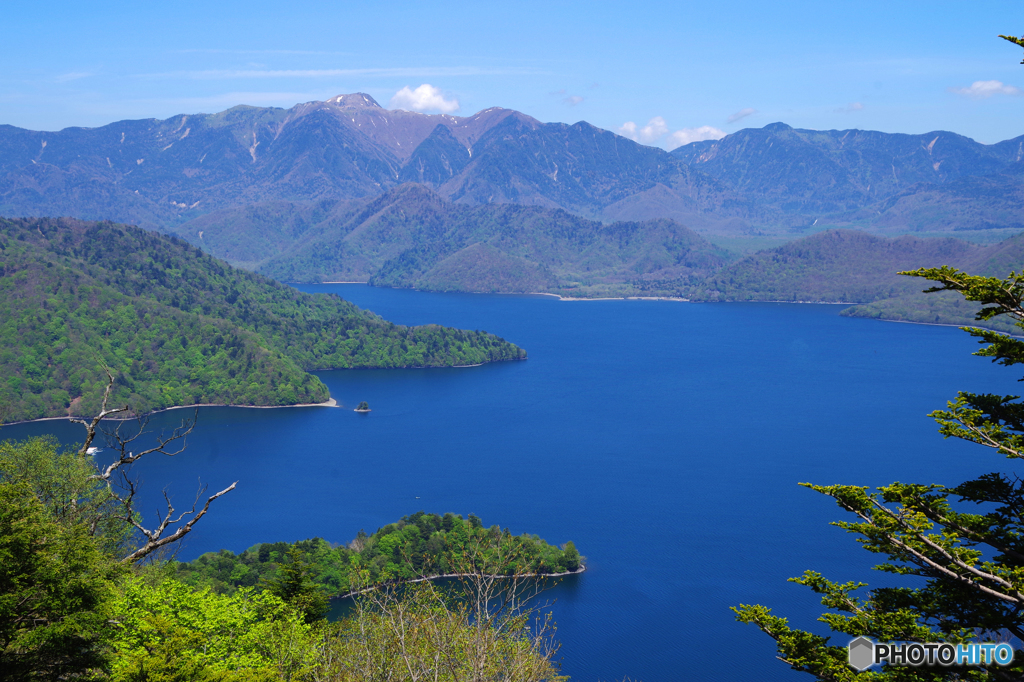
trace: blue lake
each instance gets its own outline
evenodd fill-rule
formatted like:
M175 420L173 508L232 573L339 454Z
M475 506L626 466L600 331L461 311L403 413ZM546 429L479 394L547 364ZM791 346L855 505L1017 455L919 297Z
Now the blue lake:
M191 503L198 477L215 491L238 479L238 489L215 503L179 552L181 560L224 547L238 552L260 541L295 540L318 535L340 543L416 511L475 513L485 521L561 543L571 539L588 559L589 570L551 590L565 672L577 680L803 680L774 657L774 644L754 627L736 624L729 606L762 602L800 627L827 633L814 619L822 610L811 592L785 580L813 568L836 580L886 581L886 576L869 570L875 559L829 522L844 515L829 499L796 485L801 481L879 485L897 480L952 483L1007 466L1005 459L980 448L940 438L927 414L962 390L1014 393L1019 374L970 355L976 342L956 329L842 318L837 306L774 304L692 304L652 301L561 302L549 297L432 294L349 285L303 286L303 290L335 292L400 324L438 323L495 333L528 349L529 361L457 369L336 371L319 374L338 401L350 409L363 399L374 409L368 416L331 408L274 409L205 408L185 454L150 461L135 470L148 486L142 512L154 513L164 486L182 508ZM49 432L70 443L78 441L82 427L57 421L4 427L5 439ZM184 413L171 411L153 418L155 428L172 426Z

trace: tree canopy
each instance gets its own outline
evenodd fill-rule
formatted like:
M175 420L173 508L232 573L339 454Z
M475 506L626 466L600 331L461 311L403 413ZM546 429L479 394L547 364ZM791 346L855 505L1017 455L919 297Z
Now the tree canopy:
M776 640L781 660L822 680L913 680L1020 679L1024 672L1024 652L1019 651L1008 668L994 664L918 667L891 665L858 673L848 665L847 643L854 637L868 637L878 642L949 643L1011 642L1019 646L1024 639L1024 482L1014 473L994 470L957 485L895 483L875 489L857 485L802 485L833 498L852 518L834 524L856 535L866 550L889 557L875 568L892 574L920 579L915 586L867 588L864 582L835 583L813 570L792 580L818 593L829 611L818 619L835 632L846 636L834 644L827 637L791 628L786 619L757 604L735 608L739 621L753 623ZM1024 459L1024 405L1019 396L960 392L947 406L932 413L941 434L990 448L1012 460ZM929 292L952 291L981 304L979 322L1006 315L1024 330L1024 275L1012 272L1005 278L973 276L948 266L901 273L936 282ZM1008 367L1024 363L1024 341L1002 333L980 328L963 328L985 346L974 354Z
M269 279L233 268L178 239L129 226L62 219L0 219L0 404L6 408L5 421L96 413L109 367L116 377L115 402L131 404L138 412L199 403L274 405L322 402L330 398L326 386L308 372L319 369L428 367L466 365L525 358L525 351L491 334L432 325L410 327L393 324L334 295L307 294Z

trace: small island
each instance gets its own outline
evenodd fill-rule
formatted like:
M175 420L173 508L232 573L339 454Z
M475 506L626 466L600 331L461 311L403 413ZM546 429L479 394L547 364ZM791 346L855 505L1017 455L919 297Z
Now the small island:
M371 410L368 405L367 401L362 401L357 406L354 411L362 413L369 413Z

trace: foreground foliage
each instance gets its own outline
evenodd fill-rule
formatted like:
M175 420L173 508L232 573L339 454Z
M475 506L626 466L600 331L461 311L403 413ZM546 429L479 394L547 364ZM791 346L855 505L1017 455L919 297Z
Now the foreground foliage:
M119 428L108 437L123 450L118 466L99 467L83 452L62 451L52 438L0 442L0 675L3 679L219 682L420 680L559 681L552 623L527 604L540 585L522 571L580 559L571 543L560 551L530 536L516 537L484 528L478 519L418 513L357 540L361 549L334 549L322 540L256 546L254 556L266 555L243 585L194 586L179 578L207 578L201 571L166 562L139 563L148 547L159 548L159 535L145 529L131 503L138 485L126 476L114 480L108 472L126 473L140 451ZM444 585L400 583L409 567L394 550L415 550L421 528L437 528L430 538L449 537L438 561L460 577ZM350 561L344 589L359 591L346 617L334 624L323 620L326 603L323 585L313 579L332 567L315 562L340 555ZM172 438L165 438L154 452L171 453Z
M911 667L893 666L857 673L847 665L847 642L862 635L880 642L905 641L918 643L1009 641L1019 645L1024 636L1024 483L1017 475L996 471L957 485L894 483L877 489L848 485L803 485L831 497L854 518L834 524L856 535L866 550L889 557L875 568L893 574L924 579L918 587L876 588L862 594L865 582L836 583L811 570L792 580L822 595L822 604L831 610L818 619L843 636L834 646L829 638L791 628L786 620L760 605L743 605L735 610L740 621L754 623L778 642L779 657L797 670L809 673L822 680L903 680L1024 679L1024 652L1017 650L1012 666ZM989 447L1010 459L1024 459L1024 403L1016 396L960 392L945 408L932 413L941 434ZM983 306L977 315L979 322L1006 315L1024 329L1024 275L1013 273L1003 279L969 275L949 266L903 273L938 282L929 292L952 291ZM1024 341L988 329L966 328L985 346L975 354L1007 366L1024 363Z
M316 680L362 680L381 679L382 674L398 680L473 680L561 682L569 678L558 675L558 668L552 659L558 648L551 638L552 624L549 619L537 617L534 611L513 608L493 609L493 603L502 599L508 590L494 590L477 582L464 591L454 594L430 583L421 583L401 591L381 590L358 600L351 616L322 631L311 675ZM485 609L489 599L492 610Z
M103 661L103 646L110 637L109 619L116 614L112 601L115 591L113 579L117 572L116 566L107 561L82 524L63 524L56 522L25 483L0 483L0 636L0 669L11 678L41 677L55 679L98 666Z

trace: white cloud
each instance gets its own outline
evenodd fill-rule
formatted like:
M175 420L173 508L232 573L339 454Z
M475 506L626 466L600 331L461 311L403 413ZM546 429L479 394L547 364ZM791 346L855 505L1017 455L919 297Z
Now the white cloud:
M638 128L637 124L631 121L624 123L619 129L619 134L642 144L651 144L667 133L668 129L666 122L662 117L657 116L649 120L647 125L642 128Z
M833 113L848 113L856 111L864 110L864 105L859 102L850 103L844 107L838 108L833 110Z
M563 98L562 102L570 106L576 106L584 101L584 97L576 95Z
M730 124L740 121L740 120L752 115L758 113L756 109L751 108L747 107L729 116L726 122Z
M623 124L618 130L619 134L642 144L651 145L656 143L669 133L669 128L664 118L659 115L649 120L646 126L640 128L635 122L629 121ZM705 140L716 140L725 137L726 133L719 129L707 125L698 127L679 129L669 135L667 140L660 144L670 150L688 143Z
M694 142L708 140L717 140L726 136L725 131L706 125L694 128L685 128L675 131L670 135L668 149L671 150L684 145Z
M411 111L438 111L442 113L451 113L459 110L460 105L457 99L446 99L440 89L428 84L423 84L413 90L406 86L401 89L391 98L389 107L403 109Z
M949 88L950 92L975 99L985 99L999 94L1015 96L1024 95L1024 91L1016 87L1003 84L1002 82L995 80L987 81L975 81L971 86L963 88Z

